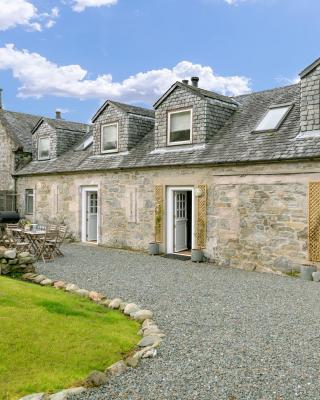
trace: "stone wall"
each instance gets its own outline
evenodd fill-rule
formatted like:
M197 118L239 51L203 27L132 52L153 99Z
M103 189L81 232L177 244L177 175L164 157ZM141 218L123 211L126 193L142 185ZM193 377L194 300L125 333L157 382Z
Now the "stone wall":
M302 132L308 131L319 130L320 128L320 65L310 73L301 79L301 92L300 115L300 124Z
M101 154L101 129L104 124L118 123L118 152L126 152L135 146L154 126L154 119L134 114L128 114L112 104L109 104L105 109L98 117L95 121L93 127L93 135L94 139L93 148L93 153L97 155Z
M230 117L237 107L218 100L210 99L204 99L185 88L177 87L158 107L155 112L156 117L155 132L155 148L167 147L168 115L168 111L175 111L181 109L193 109L192 134L192 143L197 144L204 143L218 131Z
M18 178L18 192L22 194L27 187L35 187L35 222L62 222L67 223L75 237L80 238L81 228L81 186L97 185L99 193L99 205L101 210L99 239L100 243L111 247L147 250L149 242L154 241L154 186L160 184L166 186L195 186L201 184L208 184L207 231L207 243L205 254L212 261L220 265L239 267L245 269L288 271L296 268L307 260L307 192L308 182L320 180L320 163L261 165L242 167L167 168L130 171L105 171L101 173L73 174L50 176L24 177ZM166 238L166 222L164 218L164 238ZM165 239L161 251L166 249ZM136 210L136 214L132 215L131 209ZM19 206L23 208L23 200Z
M56 157L56 133L54 129L45 122L43 122L32 136L32 159L34 160L38 160L38 141L40 138L44 138L49 137L50 139L50 153L49 158L52 158L51 159Z
M19 252L15 249L10 249L0 246L0 275L9 275L17 273L30 273L35 271L34 263L35 261L34 257L28 252Z
M12 173L14 169L14 155L13 151L15 147L13 140L8 136L4 128L0 122L0 191L14 191L14 180L12 176Z

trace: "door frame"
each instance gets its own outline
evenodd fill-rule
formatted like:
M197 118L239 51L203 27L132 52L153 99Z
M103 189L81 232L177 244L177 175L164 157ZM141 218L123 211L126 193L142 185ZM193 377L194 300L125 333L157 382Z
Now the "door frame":
M81 189L81 241L87 243L99 244L99 238L100 218L100 209L99 205L100 203L98 186L82 186ZM86 222L87 214L87 196L88 192L97 192L98 201L97 206L98 204L97 211L97 241L95 242L88 242L87 239L87 220Z
M166 218L166 253L170 254L174 253L174 191L190 191L192 194L192 203L191 205L192 209L191 213L192 217L191 232L191 247L194 248L195 244L195 239L194 235L195 229L195 201L194 186L168 186L166 192L167 209Z

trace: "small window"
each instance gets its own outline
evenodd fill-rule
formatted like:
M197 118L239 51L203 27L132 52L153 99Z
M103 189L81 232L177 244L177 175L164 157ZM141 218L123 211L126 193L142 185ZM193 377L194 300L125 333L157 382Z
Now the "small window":
M92 135L88 137L82 142L81 143L81 144L77 146L75 150L78 151L83 151L87 149L93 142L93 137Z
M118 123L114 123L114 124L103 125L102 127L101 138L101 152L103 153L116 152L118 151Z
M254 132L258 132L273 131L277 130L281 125L293 106L292 104L286 105L280 105L271 107L267 112L254 130Z
M49 159L50 155L50 140L47 136L46 138L39 138L38 143L38 159L41 160L45 160Z
M181 110L183 111L170 112L168 116L168 145L175 145L182 144L191 143L192 139L192 110Z
M33 189L26 189L25 192L25 213L29 215L32 215L34 211L34 193Z

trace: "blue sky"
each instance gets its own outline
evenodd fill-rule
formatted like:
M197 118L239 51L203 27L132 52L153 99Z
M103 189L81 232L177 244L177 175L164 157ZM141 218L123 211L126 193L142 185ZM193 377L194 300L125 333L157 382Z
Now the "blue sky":
M297 78L298 73L320 55L319 47L320 27L318 20L320 13L320 2L315 0L0 0L0 85L4 90L4 108L41 115L53 116L56 108L62 109L64 118L88 122L103 100L109 99L149 106L176 80L200 75L200 86L229 95L261 90L289 84Z

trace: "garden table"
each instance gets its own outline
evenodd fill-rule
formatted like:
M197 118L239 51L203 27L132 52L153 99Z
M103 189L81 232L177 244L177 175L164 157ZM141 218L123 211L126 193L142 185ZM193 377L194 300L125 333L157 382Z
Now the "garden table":
M34 252L34 255L38 258L42 257L41 256L41 244L45 235L46 235L46 231L39 230L37 231L24 231L25 236L30 243L30 245Z

